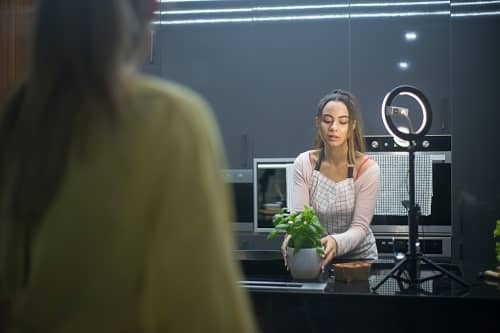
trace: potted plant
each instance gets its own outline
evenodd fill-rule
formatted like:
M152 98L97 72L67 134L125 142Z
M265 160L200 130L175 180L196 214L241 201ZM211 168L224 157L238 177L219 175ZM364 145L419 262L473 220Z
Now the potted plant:
M321 241L324 231L314 210L310 206L305 206L303 211L299 211L290 213L283 209L281 213L273 215L273 220L274 230L268 235L267 239L272 239L276 237L278 233L283 232L290 236L287 248L288 265L293 278L306 280L317 279L321 271L321 257L324 253Z

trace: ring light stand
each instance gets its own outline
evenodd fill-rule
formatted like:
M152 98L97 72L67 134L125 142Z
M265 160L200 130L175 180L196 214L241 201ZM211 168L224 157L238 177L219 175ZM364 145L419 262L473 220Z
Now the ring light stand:
M420 214L420 208L415 202L415 161L416 141L423 138L430 128L432 117L432 111L429 102L422 92L414 87L410 86L398 86L389 92L385 97L382 104L381 112L384 125L387 131L396 139L407 141L409 143L407 147L409 162L409 173L408 171L409 183L408 228L409 229L408 252L405 258L396 264L388 274L371 289L375 291L390 277L395 278L402 287L401 281L409 285L408 289L415 290L421 290L420 285L422 282L434 279L445 275L457 282L465 287L469 287L469 285L459 277L438 265L428 258L423 255L417 247L418 237L418 221ZM393 100L400 95L406 95L411 97L416 100L420 107L422 112L422 123L417 130L413 132L410 125L408 132L404 132L392 122L392 115L400 115L408 119L408 109L392 106ZM440 273L420 279L420 264L421 260ZM409 278L402 277L403 272L407 271Z

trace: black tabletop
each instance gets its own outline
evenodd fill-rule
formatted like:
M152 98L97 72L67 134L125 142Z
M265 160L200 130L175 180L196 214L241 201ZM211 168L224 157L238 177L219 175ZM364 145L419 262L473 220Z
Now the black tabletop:
M250 288L252 292L265 292L278 293L282 292L293 293L349 294L368 295L435 297L449 297L472 298L500 300L500 281L481 277L476 273L464 274L459 267L459 265L447 263L434 263L467 283L467 288L449 276L424 263L418 266L418 279L429 279L413 286L392 276L387 277L396 263L381 260L372 263L368 279L363 281L338 281L331 266L323 272L317 280L294 280L281 261L242 262L242 266L245 280L283 282L305 282L326 283L325 289L319 291L317 290L288 288L262 288L256 287ZM374 288L383 278L387 279L375 291ZM408 272L404 272L400 277L409 279ZM463 276L473 276L474 278L462 279Z
M386 277L394 266L393 262L374 262L367 280L346 282L337 280L333 271L327 269L314 283L325 283L324 290L309 290L288 288L246 288L250 295L258 324L261 332L324 332L328 331L351 332L384 331L394 329L406 332L448 332L467 328L497 330L500 326L500 281L482 279L475 273L463 274L457 265L438 263L442 267L458 276L475 276L466 280L470 287L464 287L459 283L445 275L424 282L413 288L390 277L374 292L373 287ZM282 261L277 260L260 263L242 261L245 280L301 283L306 281L293 280L288 272L284 269ZM427 265L420 265L417 277L424 278L437 273Z

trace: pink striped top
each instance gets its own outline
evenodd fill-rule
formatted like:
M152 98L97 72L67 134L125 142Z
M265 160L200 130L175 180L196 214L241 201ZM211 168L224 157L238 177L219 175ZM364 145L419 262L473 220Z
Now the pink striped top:
M344 232L333 235L338 244L337 255L341 256L351 251L370 233L369 226L373 217L379 189L380 181L380 172L378 164L369 158L367 164L362 173L355 176L355 204L351 226ZM310 154L314 151L307 151L300 154L296 159L294 165L294 180L293 189L292 210L302 210L306 204L310 206L310 192L311 178L314 167L310 159ZM367 161L366 159L361 165Z

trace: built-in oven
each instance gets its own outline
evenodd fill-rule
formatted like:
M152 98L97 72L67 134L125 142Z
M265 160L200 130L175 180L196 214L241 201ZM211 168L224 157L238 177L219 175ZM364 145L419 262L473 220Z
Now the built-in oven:
M233 196L234 210L234 216L233 227L234 231L253 231L254 217L254 202L253 195L254 191L253 180L253 173L251 169L226 169L224 172L226 182L230 188Z
M418 221L419 227L419 242L420 250L429 256L451 258L452 225L451 184L451 135L430 135L416 142L415 165L415 185L416 203L420 205L421 215ZM377 247L381 256L392 256L396 253L406 253L408 236L408 218L405 206L408 199L408 156L407 149L396 144L391 136L365 136L367 154L378 162L380 169L381 183L378 201L371 227L377 241Z
M228 169L224 170L226 181L230 186L233 195L235 212L234 231L250 231L258 233L267 233L273 230L272 217L283 209L288 207L288 203L291 202L293 175L293 167L294 157L287 158L255 158L253 161L253 169Z

